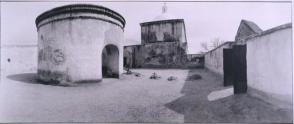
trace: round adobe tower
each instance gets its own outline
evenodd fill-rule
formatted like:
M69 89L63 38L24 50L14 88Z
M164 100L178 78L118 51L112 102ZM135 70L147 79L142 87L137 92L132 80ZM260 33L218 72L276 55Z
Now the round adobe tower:
M74 5L69 5L58 7L43 13L36 18L36 25L38 33L38 78L43 81L48 82L73 82L96 81L100 81L104 77L114 77L118 78L123 69L123 60L122 62L123 54L123 47L122 42L124 38L123 35L125 23L125 19L118 13L105 7L101 6L86 4L72 4Z

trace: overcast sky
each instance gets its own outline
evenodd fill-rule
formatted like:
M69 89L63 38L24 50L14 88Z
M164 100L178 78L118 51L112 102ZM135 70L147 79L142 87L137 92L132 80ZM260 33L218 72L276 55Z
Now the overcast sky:
M167 2L168 12L177 18L184 19L186 27L188 46L188 53L198 53L201 49L200 43L210 41L213 39L218 37L223 40L230 41L234 40L235 35L241 19L249 20L255 22L261 29L265 30L287 23L291 22L291 3L272 3L260 2L256 3L241 2L225 3L217 2L219 3L195 2ZM1 2L1 45L12 45L33 44L37 44L37 35L35 23L35 18L43 12L58 6L69 4L78 2ZM116 3L108 2L86 2L89 3L102 5L118 12L126 19L125 35L126 41L124 41L126 45L135 44L140 44L140 27L139 23L152 20L155 17L161 14L161 8L164 4L161 2L114 2Z

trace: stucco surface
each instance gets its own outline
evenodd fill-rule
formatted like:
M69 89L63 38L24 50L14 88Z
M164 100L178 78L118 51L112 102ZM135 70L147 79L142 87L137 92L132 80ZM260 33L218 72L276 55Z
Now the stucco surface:
M28 72L35 71L37 68L37 46L35 45L26 46L22 45L23 46L1 46L1 75L5 75L15 73L24 72ZM10 61L7 60L10 59Z
M123 63L122 59L123 55L123 49L121 44L123 41L123 29L119 26L109 22L103 20L88 18L76 18L72 19L66 19L57 21L53 21L42 26L38 28L38 42L39 50L38 64L38 68L39 78L45 81L62 81L71 82L93 80L102 80L102 50L106 45L111 44L117 47L119 51L119 73L121 73L123 68ZM107 20L111 18L104 16L103 18Z
M270 98L274 98L292 103L292 61L292 28L288 27L288 28L283 29L272 32L268 34L249 39L247 42L247 78L248 82L247 83L249 87L253 88L266 93Z
M216 49L206 53L204 57L205 57L204 63L205 67L206 68L220 75L223 75L224 74L223 69L223 49L225 48L229 48L231 47L230 43L227 43L223 45Z

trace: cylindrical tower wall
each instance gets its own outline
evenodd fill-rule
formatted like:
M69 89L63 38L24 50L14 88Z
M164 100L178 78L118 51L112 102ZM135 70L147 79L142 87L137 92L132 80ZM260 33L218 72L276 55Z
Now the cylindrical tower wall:
M46 12L39 16L36 20L38 31L38 78L47 82L60 82L64 81L69 82L92 81L97 81L102 80L102 50L106 45L111 44L117 47L119 51L119 74L122 73L122 54L123 50L122 45L123 37L124 19L118 14L104 7L91 5L70 5L57 8Z

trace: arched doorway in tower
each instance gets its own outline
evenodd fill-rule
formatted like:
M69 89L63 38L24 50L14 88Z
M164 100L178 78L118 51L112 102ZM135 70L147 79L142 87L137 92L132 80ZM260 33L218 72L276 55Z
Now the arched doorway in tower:
M119 78L119 51L117 47L117 46L110 44L111 45L107 45L103 48L102 55L102 77L105 78Z

